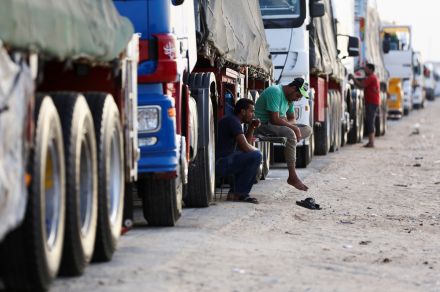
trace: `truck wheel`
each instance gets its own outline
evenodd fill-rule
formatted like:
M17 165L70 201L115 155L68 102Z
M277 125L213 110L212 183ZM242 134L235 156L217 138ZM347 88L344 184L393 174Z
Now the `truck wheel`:
M380 106L379 105L378 112L376 115L375 124L375 135L376 137L381 135L382 128L381 130L382 122L382 110Z
M47 290L58 272L62 255L64 231L65 209L65 174L63 140L60 120L52 100L46 96L37 96L35 112L38 113L36 117L35 148L30 159L31 163L32 182L30 186L24 222L16 229L7 235L2 244L1 251L1 274L7 290L33 291Z
M92 115L84 97L76 93L60 93L52 95L61 118L64 142L67 180L66 181L66 223L63 256L60 274L72 276L82 274L86 266L92 258L95 243L97 224L97 206L98 202L97 189L97 156L95 134Z
M328 153L330 144L330 135L331 133L329 119L330 119L329 112L329 108L325 108L325 121L321 122L320 126L316 126L314 127L315 145L315 154L318 155L325 155Z
M270 152L271 143L269 142L264 142L264 146L263 148L264 150L262 154L263 154L263 158L262 163L263 161L263 166L261 180L265 180L268 175L270 168Z
M382 120L383 122L381 135L384 136L386 134L387 128L387 119L388 121L387 115L388 115L387 113L388 111L386 106L385 106L383 111L383 115Z
M341 147L343 147L347 144L348 140L348 132L349 124L346 124L347 120L346 119L346 113L349 113L350 112L348 106L346 98L340 101L344 104L343 110L341 116L341 120L343 117L343 121L341 124ZM348 123L350 122L349 120Z
M362 117L361 111L360 102L359 98L356 96L351 100L349 115L350 113L350 120L353 119L353 123L348 134L347 140L349 144L354 144L358 142L360 133L360 127L363 122Z
M199 125L204 124L209 126L204 128L206 132L204 133L208 138L208 144L199 148L195 160L189 165L188 186L188 192L185 198L184 197L185 206L190 207L208 207L215 191L215 137L214 116L212 103L210 98L206 98L205 102L202 104L207 107L205 110L207 116L203 117L199 117ZM202 139L198 139L200 147ZM202 126L198 128L203 130ZM201 113L205 111L197 111Z
M98 261L110 261L115 250L121 233L124 203L124 169L122 129L119 112L112 95L105 93L90 93L85 95L94 119L95 136L97 144L98 178L98 221L93 260Z
M139 179L138 184L138 191L142 198L143 211L144 217L150 226L174 226L181 214L182 206L182 196L183 184L182 186L180 175L172 179L156 179L147 177Z
M258 167L256 175L255 177L254 184L256 184L261 180L263 169L263 160L260 164L259 169Z
M364 129L365 123L364 125L365 113L365 106L363 102L364 101L359 100L359 107L360 115L359 122L359 126L358 141L357 141L358 143L362 142L364 135Z
M331 94L330 106L331 104L331 117L330 117L332 133L331 136L330 152L335 152L339 150L340 144L340 126L341 122L340 115L340 111L339 109L340 105L339 96L337 92L332 90L328 93Z

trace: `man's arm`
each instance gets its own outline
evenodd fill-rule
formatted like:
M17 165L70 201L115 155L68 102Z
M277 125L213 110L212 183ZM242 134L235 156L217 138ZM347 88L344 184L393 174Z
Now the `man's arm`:
M295 132L298 142L301 138L301 133L298 127L291 122L291 120L292 118L295 122L294 115L289 113L288 118L283 118L279 117L279 113L277 112L271 112L270 116L270 120L271 124L283 126L285 126L293 130Z
M289 123L294 124L296 123L296 121L294 113L287 113L287 119Z
M254 119L250 122L252 123L249 123L248 128L245 134L246 139L248 142L248 143L252 145L253 139L254 130L259 127L261 123L259 119Z
M257 151L258 149L250 144L244 134L238 134L235 139L240 150L244 152L248 152ZM253 130L252 131L253 133Z
M368 77L367 77L363 80L359 80L353 77L353 75L350 75L350 77L353 81L355 85L356 86L362 89L363 89L369 86L372 81L372 78Z
M365 88L364 82L361 81L355 78L352 78L353 81L356 86L362 89Z

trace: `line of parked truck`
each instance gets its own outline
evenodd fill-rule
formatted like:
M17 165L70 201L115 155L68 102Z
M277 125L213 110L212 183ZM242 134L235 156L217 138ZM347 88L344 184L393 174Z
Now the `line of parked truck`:
M244 1L172 0L111 0L64 1L55 5L52 0L22 1L4 0L2 11L8 11L0 19L0 277L8 290L46 290L57 275L73 276L82 274L89 261L110 261L122 230L132 227L134 205L141 201L144 218L151 226L174 226L184 207L208 207L216 191L215 146L218 120L230 112L234 102L241 98L257 99L260 92L273 83L287 84L295 77L303 77L311 83L310 100L303 99L294 105L298 122L312 126L315 134L298 145L297 167L306 167L315 155L324 155L349 143L358 143L363 139L364 107L363 93L348 80L349 73L364 78L363 66L368 62L374 63L381 86L381 107L376 123L377 135L385 135L388 113L394 100L392 89L409 87L411 94L402 94L402 99L410 98L412 103L402 103L402 112L418 104L422 107L425 94L427 98L436 94L428 78L436 72L429 64L422 65L419 54L412 51L409 36L395 48L394 31L400 38L402 26L381 27L377 11L368 0L248 0ZM274 138L256 137L256 144L262 152L263 159L256 181L265 178L281 147ZM398 72L406 72L397 76L390 68L400 61Z

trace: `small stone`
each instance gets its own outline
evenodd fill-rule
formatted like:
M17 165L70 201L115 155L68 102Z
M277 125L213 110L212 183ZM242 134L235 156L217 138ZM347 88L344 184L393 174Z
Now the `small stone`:
M385 263L390 263L391 261L392 260L388 258L384 258L382 262Z

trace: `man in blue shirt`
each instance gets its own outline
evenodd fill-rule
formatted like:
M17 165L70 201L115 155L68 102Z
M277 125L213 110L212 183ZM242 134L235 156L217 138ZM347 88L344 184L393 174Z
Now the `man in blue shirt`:
M233 114L224 117L218 122L216 174L222 177L232 175L234 176L234 182L228 196L227 200L247 202L258 204L258 200L249 195L262 159L262 155L260 151L252 145L253 132L260 124L259 120L254 120L254 102L249 99L240 99L235 106ZM245 134L243 131L242 123L248 124L248 129Z
M308 83L302 78L295 78L289 85L274 85L267 88L262 92L255 106L255 111L256 117L260 119L262 124L260 128L257 130L260 135L270 136L287 137L287 142L284 151L285 158L288 167L289 175L287 183L300 190L307 191L308 187L304 185L297 175L295 167L296 159L296 146L298 141L311 135L312 131L311 127L306 125L296 124L294 113L293 102L297 101L303 97L308 98Z

